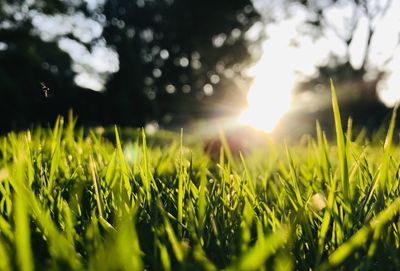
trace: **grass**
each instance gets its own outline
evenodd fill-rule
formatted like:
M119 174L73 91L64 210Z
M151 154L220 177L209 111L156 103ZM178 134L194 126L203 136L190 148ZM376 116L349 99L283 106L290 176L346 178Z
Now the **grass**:
M41 128L16 134L10 133L0 139L0 270L143 270L370 270L375 270L381 266L386 270L400 270L400 152L395 143L395 112L385 137L374 145L362 134L353 138L350 121L347 132L343 131L337 99L332 85L332 97L337 143L329 142L317 124L317 139L309 137L295 145L275 143L266 137L265 146L247 154L240 154L230 149L225 136L221 133L222 146L218 157L207 154L199 141L183 135L170 135L146 138L145 131L137 131L131 138L122 140L116 127L113 140L94 129L87 132L74 126L76 121L71 115L66 123L59 117L52 130Z

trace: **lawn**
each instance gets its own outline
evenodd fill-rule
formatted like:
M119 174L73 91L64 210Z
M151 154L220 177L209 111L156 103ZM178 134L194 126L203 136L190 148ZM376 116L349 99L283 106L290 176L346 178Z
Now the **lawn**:
M384 137L372 140L362 133L352 135L351 120L347 130L343 130L334 89L332 101L335 118L336 141L328 141L317 124L317 138L306 137L297 144L275 142L266 136L264 145L251 152L240 153L230 149L224 134L220 135L221 149L218 155L210 155L202 141L189 135L161 132L154 136L147 136L143 130L138 130L130 136L120 136L121 131L116 126L111 138L100 129L85 129L74 126L76 119L71 116L66 120L59 118L52 129L38 127L29 131L8 134L0 139L0 270L218 270L377 270L400 270L400 151L396 144L395 113Z

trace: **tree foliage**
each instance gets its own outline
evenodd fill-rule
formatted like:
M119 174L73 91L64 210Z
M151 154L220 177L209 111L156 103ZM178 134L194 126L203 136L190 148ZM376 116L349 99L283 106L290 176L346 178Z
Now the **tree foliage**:
M0 54L0 77L2 81L1 99L2 103L1 126L25 126L32 122L51 119L53 115L64 113L69 107L73 107L82 120L108 124L116 122L125 125L144 125L147 121L154 120L166 123L172 119L176 121L185 121L192 118L237 112L238 107L244 103L249 78L241 71L255 59L251 52L253 47L260 43L246 39L246 33L260 18L249 0L225 1L177 0L153 1L149 0L127 1L108 0L94 4L84 1L11 1L1 0L0 11L3 19L0 28L1 49ZM76 85L76 77L81 70L91 70L93 75L97 71L88 65L76 63L76 56L71 60L71 52L60 48L60 43L66 40L75 47L83 48L92 54L95 46L101 44L113 49L117 53L120 68L107 81L107 75L97 74L106 82L104 93L89 92ZM60 28L60 32L46 33L46 28L34 21L39 17L50 19L61 24L66 17L73 20L74 16L80 16L101 26L102 34L88 38L78 33L79 23L71 24L70 29L65 30L62 25L53 25ZM53 93L50 97L43 97L41 82L45 83ZM6 117L11 111L12 119ZM26 80L18 80L23 76Z
M65 12L68 7L63 1L4 1L0 2L0 12L2 19L0 25L0 41L1 45L0 56L0 127L5 129L25 127L33 122L48 121L54 119L58 114L65 113L71 105L77 90L73 83L74 73L71 68L72 62L70 56L59 48L56 40L43 40L38 31L32 23L34 14L44 14L48 15Z
M382 42L378 35L382 35L382 24L395 1L390 0L378 1L373 0L319 1L302 1L292 0L288 2L302 5L308 12L308 17L306 25L303 29L306 33L313 35L316 39L326 37L328 33L333 33L333 38L339 41L344 50L343 54L339 55L332 53L330 60L323 65L319 65L317 77L309 82L306 89L312 88L311 85L315 86L322 82L326 82L332 77L337 84L351 84L353 87L358 84L358 91L362 91L363 98L371 100L377 100L377 84L391 72L389 68L390 64L395 52L385 52L378 57L374 51L378 42ZM400 29L395 25L391 32L385 35L396 35L400 38ZM399 45L400 40L398 37L396 47ZM339 17L335 11L341 12Z
M253 61L249 48L249 42L245 37L246 32L259 18L249 0L225 1L198 0L190 1L181 0L169 1L123 1L107 0L103 7L103 13L106 17L106 25L103 38L117 50L120 61L120 69L107 84L109 100L113 102L112 109L116 114L117 119L123 123L130 123L135 115L139 122L149 118L168 121L172 118L183 120L212 113L232 113L245 99L247 78L242 74L243 67Z

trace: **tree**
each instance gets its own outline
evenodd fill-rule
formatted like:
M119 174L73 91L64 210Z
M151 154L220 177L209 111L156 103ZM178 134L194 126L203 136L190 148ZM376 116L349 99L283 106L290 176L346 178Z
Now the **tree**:
M110 117L123 124L131 124L142 125L147 121L152 119L166 123L172 118L183 121L195 117L237 112L240 105L245 101L248 79L242 72L243 68L254 60L249 49L250 43L245 37L246 31L260 18L249 0L230 1L226 0L218 1L206 0L124 1L108 0L96 13L105 15L106 21L103 35L109 45L113 46L119 55L120 69L107 84L107 96L110 103Z
M322 82L325 84L332 77L337 85L343 84L347 92L355 92L361 98L365 100L374 101L378 101L377 86L379 82L387 77L391 71L389 67L396 48L399 46L400 28L395 25L390 25L387 18L388 12L394 8L395 1L356 0L336 1L330 1L288 1L291 3L296 3L302 5L308 12L308 18L305 29L305 33L311 34L317 39L326 37L329 33L340 42L344 49L341 54L333 53L329 62L324 65L319 66L318 72L314 78L298 89L313 89L312 85L316 86ZM394 48L389 48L379 57L374 50L377 44L381 39L382 31L388 31L381 26L385 23L391 30L391 36L396 38L384 42L391 42Z
M26 0L16 1L0 0L0 13L3 19L0 29L0 77L3 83L1 95L1 126L26 126L33 122L48 120L72 107L83 121L93 121L96 115L98 124L117 123L125 125L144 125L147 121L154 120L166 123L172 118L183 121L193 118L238 112L238 107L244 103L249 79L242 72L243 68L256 59L249 48L259 45L257 40L248 41L245 34L260 18L249 0L223 1L146 0L130 1L109 0L96 3L81 1L30 1ZM86 63L80 63L71 50L71 46L86 48L90 54L99 43L113 48L119 57L119 68L108 82L106 72L100 72ZM100 32L87 38L87 32L75 31L80 23L71 23L70 28L55 32L39 24L37 19L52 19L53 23L78 18L90 20L100 26ZM102 79L106 84L104 93L89 92L76 85L77 75L83 69ZM44 95L41 87L50 87L50 96ZM26 80L18 80L23 75ZM12 118L8 117L11 111Z
M26 126L31 122L47 119L52 119L62 105L59 101L66 100L68 92L67 90L72 84L73 74L70 68L71 64L69 56L60 50L55 42L43 42L38 35L33 34L33 28L30 17L27 11L37 7L34 5L40 5L39 1L29 4L28 1L20 1L14 2L2 1L0 4L0 11L2 18L2 23L0 29L0 38L2 50L0 50L0 79L1 83L0 102L0 127L7 129ZM51 97L52 93L45 94L42 89L46 86L41 86L39 82L46 82L45 84L53 87L57 89L59 100L55 100ZM61 2L53 1L49 3L47 12L60 7Z
M57 0L45 1L10 1L0 0L0 15L2 19L0 25L0 79L1 83L0 100L0 127L4 130L25 128L34 123L47 123L54 120L60 114L65 115L69 109L73 108L83 122L94 122L97 116L97 122L101 122L103 102L102 95L77 86L75 80L77 74L70 54L60 48L60 40L66 38L90 49L94 43L94 40L84 41L73 31L78 27L71 24L69 28L63 29L63 25L55 25L51 20L59 19L57 23L74 20L76 16L81 16L80 10L85 7L81 3ZM51 30L60 28L60 31L48 32L49 27Z
M316 46L323 43L325 49L315 70L315 74L302 76L303 82L296 87L294 94L299 96L296 109L286 114L275 131L279 134L296 136L315 131L315 122L317 118L325 131L332 132L329 128L334 127L331 107L329 81L331 77L334 81L341 106L342 120L346 123L347 117L352 116L355 125L374 131L385 121L390 111L379 99L378 87L393 71L393 65L392 60L399 46L399 39L400 27L397 23L389 24L390 20L396 20L400 6L398 1L350 0L330 0L326 1L312 0L307 1L295 0L282 1L279 5L267 5L261 0L255 0L255 4L259 9L261 13L268 12L281 20L296 22L296 32L291 43L300 53L305 46ZM391 42L391 49L385 49L381 55L376 52L383 39L387 46ZM314 54L319 54L317 49Z

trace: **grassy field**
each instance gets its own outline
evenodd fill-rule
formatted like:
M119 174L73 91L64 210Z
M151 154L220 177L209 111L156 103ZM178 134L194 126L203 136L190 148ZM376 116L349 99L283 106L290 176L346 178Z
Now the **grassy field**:
M76 128L73 117L65 122L60 118L52 129L37 129L16 134L10 133L0 139L0 270L88 270L283 270L400 270L400 150L395 146L394 115L385 137L373 144L363 135L352 135L351 126L343 133L336 97L333 90L333 103L337 142L328 142L323 132L317 127L317 139L307 138L295 145L286 146L265 138L265 145L252 152L241 155L231 150L221 133L222 148L218 157L207 154L202 143L198 140L180 135L161 134L146 139L145 133L139 130L129 139L121 140L116 127L113 140L105 137L100 129L87 131Z

